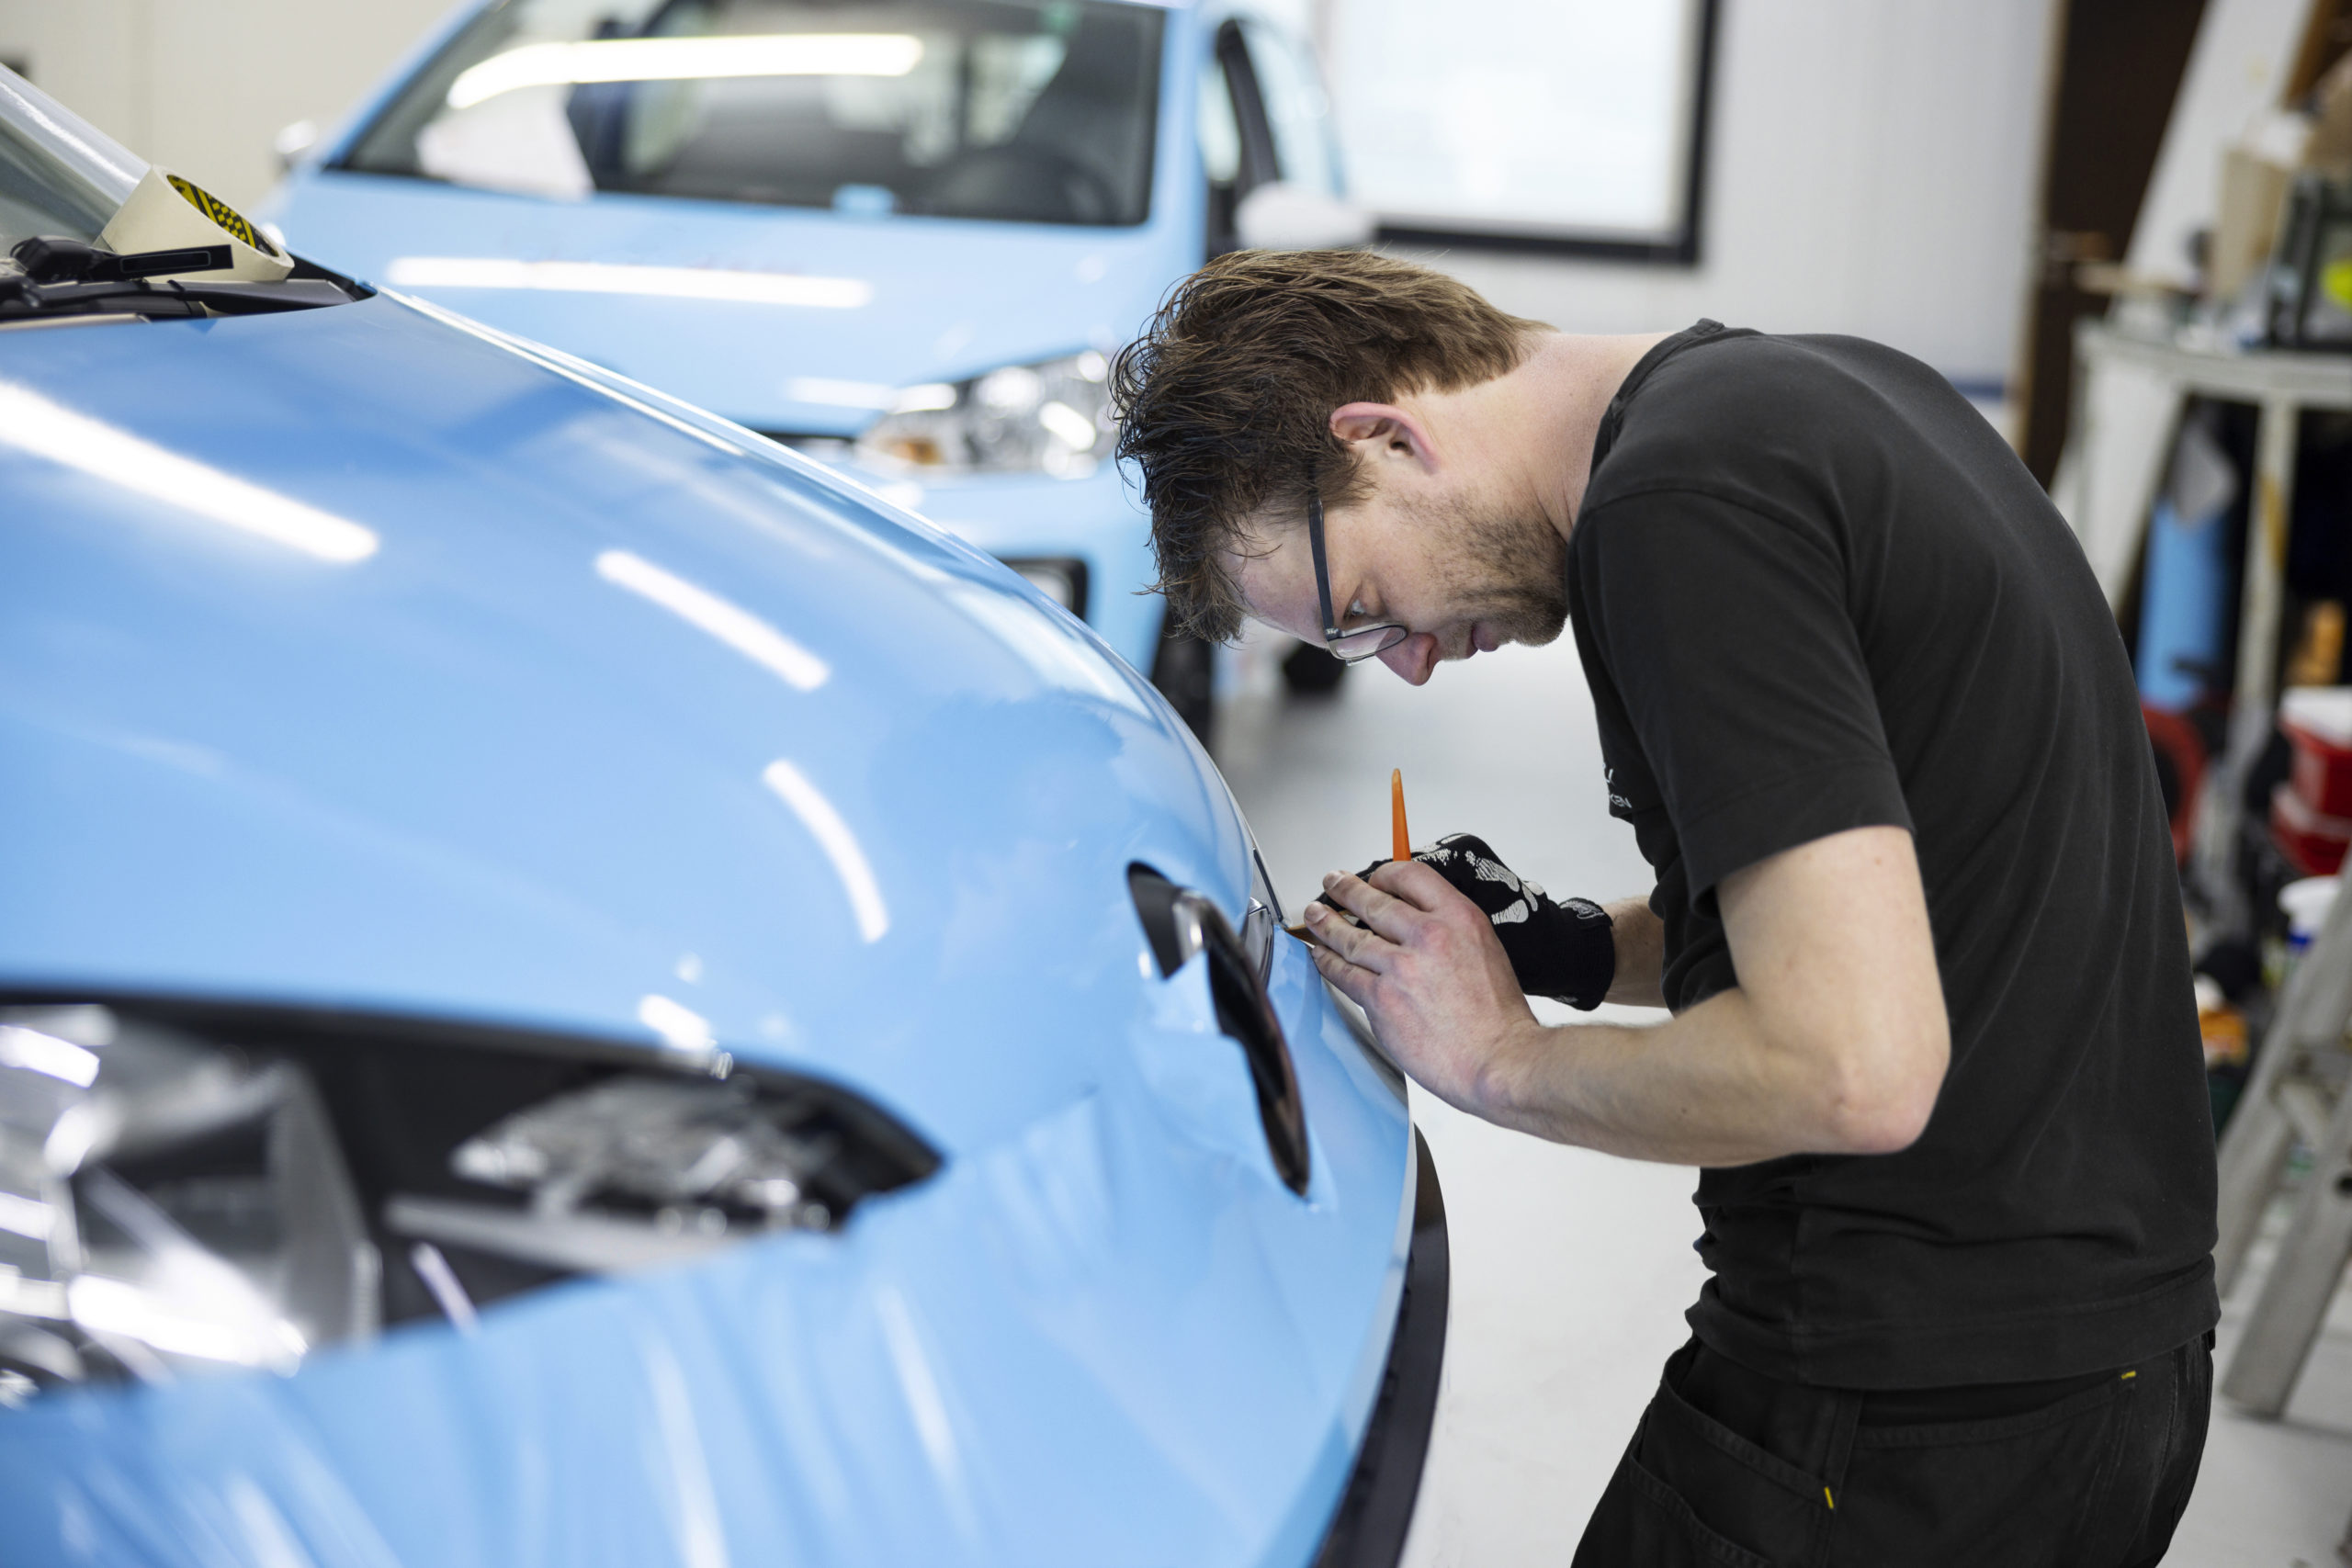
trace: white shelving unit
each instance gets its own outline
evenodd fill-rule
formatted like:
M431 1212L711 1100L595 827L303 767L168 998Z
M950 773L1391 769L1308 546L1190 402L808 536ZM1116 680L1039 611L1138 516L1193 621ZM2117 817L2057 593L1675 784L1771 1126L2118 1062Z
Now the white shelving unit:
M2194 836L2190 873L2221 926L2244 927L2247 917L2230 874L2230 856L2241 825L2243 780L2270 734L2277 696L2277 650L2301 414L2311 410L2352 411L2352 355L2245 350L2132 334L2103 320L2077 322L2071 434L2052 494L2081 539L2111 604L2119 607L2132 578L2182 412L2191 396L2252 404L2259 410L2253 495L2241 588L2236 672L2228 739L2220 764L2208 774Z

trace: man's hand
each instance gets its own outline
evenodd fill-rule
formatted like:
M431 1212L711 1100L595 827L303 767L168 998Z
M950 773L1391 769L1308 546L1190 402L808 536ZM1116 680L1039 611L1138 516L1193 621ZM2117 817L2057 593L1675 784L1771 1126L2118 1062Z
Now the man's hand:
M1798 1153L1883 1154L1906 1147L1928 1125L1950 1060L1948 1023L1926 903L1909 833L1896 827L1852 829L1790 849L1725 877L1717 894L1739 983L1655 1028L1535 1024L1486 918L1426 865L1384 866L1370 881L1337 876L1327 885L1335 899L1367 923L1358 930L1331 910L1309 908L1310 931L1334 951L1315 953L1323 975L1368 1011L1377 1036L1405 1072L1442 1099L1487 1120L1552 1139L1635 1157L1723 1168Z
M1433 869L1487 918L1524 994L1550 998L1589 1011L1611 994L1617 963L1611 913L1585 898L1556 898L1505 864L1483 838L1454 832L1413 853L1412 861ZM1365 880L1392 861L1375 861L1355 875Z
M1435 870L1417 861L1388 863L1372 873L1370 880L1335 873L1324 879L1327 897L1365 923L1354 927L1322 902L1309 903L1306 919L1317 942L1309 947L1318 968L1336 987L1364 1009L1382 1044L1409 1077L1453 1105L1478 1112L1482 1078L1539 1029L1488 917Z

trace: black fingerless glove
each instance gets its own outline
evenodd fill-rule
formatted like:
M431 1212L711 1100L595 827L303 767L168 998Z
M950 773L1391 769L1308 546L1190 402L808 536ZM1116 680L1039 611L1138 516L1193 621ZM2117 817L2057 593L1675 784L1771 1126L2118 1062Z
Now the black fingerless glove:
M1613 982L1615 958L1611 921L1600 906L1583 898L1556 899L1502 863L1482 839L1467 834L1453 834L1417 852L1413 858L1435 870L1488 917L1524 993L1549 998L1585 1011L1600 1005ZM1388 861L1377 861L1359 874L1367 877Z

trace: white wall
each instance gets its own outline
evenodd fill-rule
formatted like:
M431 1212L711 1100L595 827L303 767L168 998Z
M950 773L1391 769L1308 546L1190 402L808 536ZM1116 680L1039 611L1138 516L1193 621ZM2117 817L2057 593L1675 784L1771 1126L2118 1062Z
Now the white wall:
M2009 374L2028 284L2051 0L1723 0L1702 263L1695 269L1599 265L1462 249L1441 260L1508 309L1573 330L1614 331L1680 326L1702 314L1770 330L1848 332L1892 343L1962 381L2004 382ZM0 0L0 57L28 57L35 81L139 152L208 182L232 203L255 201L276 178L270 136L298 118L332 121L446 10L449 0ZM1347 0L1278 0L1320 32L1346 25Z
M33 82L141 155L195 178L235 206L256 202L277 178L272 137L295 119L334 120L451 6L452 0L0 0L0 59L26 62Z
M1702 315L1771 331L1849 333L1892 344L1964 382L2005 382L2010 375L2029 288L2052 0L1723 0L1701 265L1694 269L1599 264L1459 248L1439 259L1505 309L1574 331L1613 332L1681 327Z
M2188 250L2191 234L2213 222L2219 204L2219 176L2223 149L2247 133L2266 112L2278 108L2309 19L2312 0L2209 0L2125 260L2129 271L2187 284L2190 277Z

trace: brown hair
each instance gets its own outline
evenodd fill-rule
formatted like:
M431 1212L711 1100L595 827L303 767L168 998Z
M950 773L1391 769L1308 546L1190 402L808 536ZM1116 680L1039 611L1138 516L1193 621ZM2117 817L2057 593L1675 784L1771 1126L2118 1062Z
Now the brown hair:
M1117 456L1136 462L1150 513L1159 592L1167 596L1170 628L1221 643L1238 635L1245 608L1225 558L1266 502L1290 492L1303 500L1311 481L1329 508L1361 498L1363 488L1349 447L1328 428L1331 412L1354 400L1389 401L1412 391L1452 391L1504 375L1522 363L1539 323L1504 314L1460 281L1425 267L1362 251L1291 252L1241 251L1215 259L1172 289L1143 335L1117 355L1110 382L1122 423Z

